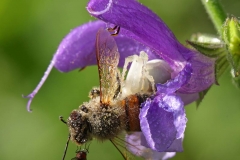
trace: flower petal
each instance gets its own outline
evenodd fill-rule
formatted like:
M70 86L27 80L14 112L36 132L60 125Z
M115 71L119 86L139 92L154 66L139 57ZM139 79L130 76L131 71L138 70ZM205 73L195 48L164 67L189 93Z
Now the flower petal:
M95 45L96 35L97 31L101 28L106 28L106 23L102 21L93 21L95 22L90 22L75 28L63 39L58 48L54 57L54 65L59 71L66 72L79 68L83 68L87 66L96 64L96 50ZM152 59L157 58L148 48L134 40L131 39L123 35L119 34L119 35L114 37L117 44L120 55L120 59L119 66L123 66L126 57L135 54L139 54L140 51L144 51L148 52L149 58Z
M187 85L183 86L179 91L179 92L184 93L194 93L202 91L206 89L215 83L215 59L210 58L203 55L195 51L191 51L187 53L185 53L185 58L190 60L187 61L192 64L192 67L193 71L190 80L189 80Z
M185 61L182 56L179 52L177 47L180 45L171 31L161 19L154 13L149 9L135 0L90 0L89 5L88 3L87 9L89 13L97 18L102 20L116 25L121 27L121 33L132 38L156 51L163 59L179 70L183 69L184 64L180 63Z
M171 146L175 139L181 138L183 135L186 125L187 120L186 117L183 103L179 97L174 95L167 95L163 97L163 100L161 96L158 96L153 99L155 100L147 100L142 106L139 117L140 119L140 123L141 129L146 139L148 146L152 149L161 152L167 151L167 149Z
M27 106L27 111L31 112L30 106L33 99L41 87L44 83L51 71L53 67L57 68L60 72L68 72L72 70L85 67L91 65L97 64L96 59L96 50L95 45L96 35L97 31L101 28L106 28L106 23L102 21L93 21L95 22L90 22L80 26L74 29L63 39L58 48L53 58L44 75L39 83L32 93L24 97L29 99ZM147 47L136 41L132 39L121 34L114 37L117 44L120 55L120 58L118 66L121 67L124 65L125 58L131 55L140 53L140 51L145 51L148 55L149 59L156 59L156 54Z
M174 141L170 147L165 151L167 152L183 152L183 146L182 144L183 140L183 136L182 138L176 139Z
M149 9L135 0L90 0L87 9L91 15L95 16L95 17L104 21L121 27L121 34L122 34L136 40L141 43L148 47L152 50L156 52L157 55L169 63L169 64L175 72L175 75L183 69L187 61L197 64L193 64L193 75L190 80L188 85L187 85L180 91L183 93L189 93L198 92L208 88L212 84L215 82L214 71L214 60L208 58L195 51L193 51L185 47L177 41L174 35L171 31L161 19L154 13ZM202 79L198 77L203 76Z
M183 151L183 147L182 142L183 142L184 134L181 138L177 139L174 140L170 147L165 150L165 153L168 152L181 152ZM141 143L139 143L143 146L148 147L146 148L150 148L148 145L148 144L144 136L143 135L142 133L140 139ZM160 152L163 153L164 153L164 152Z
M166 111L166 108L168 111L173 113L174 126L176 127L177 132L176 139L182 138L186 127L186 124L187 120L185 112L184 105L180 97L179 97L174 94L170 95L168 95L163 97L163 102L160 104L164 106Z
M55 62L54 66L60 71L65 72L67 72L78 68L82 68L88 65L96 64L95 46L96 34L99 28L107 26L104 22L100 21L93 21L95 22L90 22L80 26L72 30L71 31L62 41L59 46L53 58Z
M175 93L180 97L181 97L182 102L183 100L184 106L185 106L199 99L199 93L185 94L179 93Z
M159 152L152 150L149 148L142 146L142 141L141 137L143 137L142 134L142 132L133 132L135 133L128 134L125 139L126 139L127 143L126 143L128 150L132 153L137 156L140 156L146 159L157 160L166 160L173 157L177 153L173 152Z
M161 83L156 84L157 88L157 93L160 94L162 93L167 94L173 93L175 92L188 82L191 76L192 72L192 68L190 63L188 63L184 66L186 67L180 72L179 73L175 78L168 81L164 84L159 84Z

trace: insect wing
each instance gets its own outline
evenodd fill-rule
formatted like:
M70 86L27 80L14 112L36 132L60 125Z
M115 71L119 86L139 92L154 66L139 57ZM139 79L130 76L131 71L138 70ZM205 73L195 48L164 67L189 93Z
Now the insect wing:
M136 157L145 157L141 154L138 153L142 153L142 146L131 141L129 142L126 138L129 136L123 133L117 136L112 139L110 139L111 142L114 146L120 153L122 156L124 160L134 160L138 158ZM128 149L131 148L131 150ZM136 133L138 133L137 131ZM138 136L137 138L139 138Z
M119 60L119 54L118 50L117 45L113 37L114 36L111 36L109 32L103 29L100 29L97 34L96 41L96 54L98 66L100 85L100 100L101 104L109 104L112 100L119 85L118 80L118 72L119 72L117 67Z

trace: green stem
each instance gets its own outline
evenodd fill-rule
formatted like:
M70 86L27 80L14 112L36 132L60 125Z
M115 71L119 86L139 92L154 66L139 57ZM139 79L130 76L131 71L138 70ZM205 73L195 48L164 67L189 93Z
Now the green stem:
M227 17L227 15L223 9L223 8L218 0L201 0L207 11L207 12L209 15L216 29L220 36L222 36L223 31L222 33L223 28L222 27Z

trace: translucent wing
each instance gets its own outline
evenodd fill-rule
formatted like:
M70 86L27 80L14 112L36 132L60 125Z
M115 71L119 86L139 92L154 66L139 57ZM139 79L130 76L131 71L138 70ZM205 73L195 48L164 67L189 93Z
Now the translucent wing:
M153 156L152 155L150 149L148 149L144 147L139 143L141 138L138 135L142 132L133 132L133 136L132 134L126 134L126 135L123 133L117 136L112 139L109 139L111 142L120 153L124 159L125 160L134 160L140 158L140 157L148 160L155 159L151 157ZM137 136L134 135L136 134Z
M119 72L117 67L119 60L119 56L118 49L116 43L114 39L110 34L109 32L103 29L100 29L97 34L96 41L96 54L98 66L99 73L100 87L100 103L103 104L109 104L112 100L114 98L115 94L118 89L119 85L118 81L119 79L118 74Z

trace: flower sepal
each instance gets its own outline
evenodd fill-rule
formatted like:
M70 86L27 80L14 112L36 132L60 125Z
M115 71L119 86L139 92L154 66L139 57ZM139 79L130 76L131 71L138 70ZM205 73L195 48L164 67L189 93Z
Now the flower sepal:
M227 18L224 24L223 29L223 39L226 44L226 47L228 51L227 58L231 66L231 70L232 80L235 85L239 88L240 88L240 26L239 22L240 23L238 19L234 17L230 18Z

